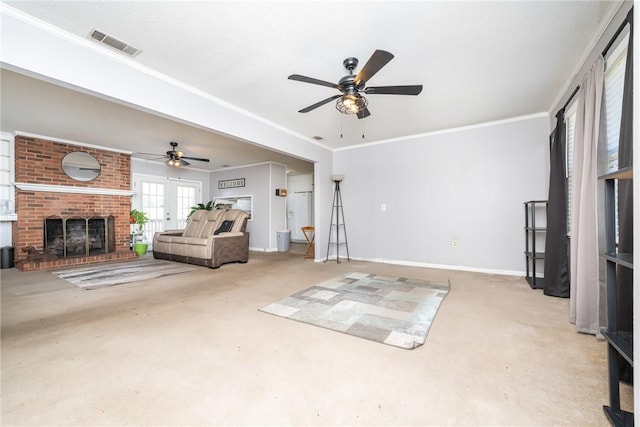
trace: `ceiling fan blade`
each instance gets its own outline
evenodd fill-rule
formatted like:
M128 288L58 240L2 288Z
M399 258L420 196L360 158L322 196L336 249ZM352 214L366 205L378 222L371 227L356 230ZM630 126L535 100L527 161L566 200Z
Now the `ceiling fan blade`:
M298 111L301 113L306 113L315 109L323 105L341 97L342 95L339 94L325 99L307 107L300 110Z
M386 51L380 50L376 50L364 66L357 75L355 81L356 86L360 88L374 75L387 64L390 60L394 58L394 55Z
M133 152L132 157L137 158L139 158L146 161L151 161L165 159L168 157L164 154L150 153L134 153ZM147 156L151 156L152 157L147 157Z
M408 95L417 95L421 93L423 86L421 85L408 85L404 86L386 86L372 87L368 87L364 89L365 94L385 94Z
M210 160L206 158L199 158L187 156L181 156L180 159L186 159L205 162L210 162Z
M302 82L314 84L333 88L340 90L340 88L337 84L317 79L309 77L296 74L293 74L288 77L288 79Z
M358 112L357 115L358 119L362 119L367 117L370 116L370 112L369 112L368 108L364 108L364 109Z
M132 152L132 156L159 156L163 157L167 156L165 154L155 153L137 152L133 153Z

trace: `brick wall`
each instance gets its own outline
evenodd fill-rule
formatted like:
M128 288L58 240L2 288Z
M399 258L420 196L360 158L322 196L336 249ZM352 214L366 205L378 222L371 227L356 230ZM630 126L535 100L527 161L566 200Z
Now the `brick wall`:
M131 206L130 196L91 194L83 194L37 191L24 191L16 189L16 211L18 215L18 221L14 222L12 231L15 250L15 259L17 267L23 270L28 270L103 261L105 259L118 259L134 257L129 248L129 213ZM27 137L17 136L15 140L15 182L22 183L130 191L130 156L126 154ZM115 219L115 229L116 249L115 253L88 257L78 257L35 263L28 260L22 248L32 246L39 250L43 249L44 234L43 229L44 219L50 216L58 216L64 218L77 217L108 216L113 215ZM76 151L87 152L97 159L101 167L100 175L94 181L76 181L67 176L62 169L62 160L66 154Z
M91 187L124 190L130 190L130 156L126 154L85 147L78 146L39 139L17 136L15 140L15 153L16 163L15 182L86 187ZM77 181L68 177L62 170L62 159L68 154L75 151L85 152L95 157L101 165L100 175L94 181Z

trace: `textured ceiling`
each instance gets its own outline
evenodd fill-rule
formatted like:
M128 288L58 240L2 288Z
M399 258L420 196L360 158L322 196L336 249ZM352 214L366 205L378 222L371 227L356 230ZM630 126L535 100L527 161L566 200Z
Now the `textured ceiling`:
M10 6L83 38L95 28L121 39L142 50L133 61L176 79L301 135L323 137L321 143L333 148L394 138L547 111L567 83L609 9L619 6L611 2L581 1L503 1L499 2L357 1L241 1L148 1L2 1ZM356 56L362 66L376 49L388 50L396 57L368 82L373 86L421 84L425 86L420 96L367 95L371 116L362 120L337 113L332 102L306 114L297 113L300 109L337 93L334 89L288 80L287 75L297 73L336 83L346 72L341 63L346 57ZM145 151L133 146L132 151Z

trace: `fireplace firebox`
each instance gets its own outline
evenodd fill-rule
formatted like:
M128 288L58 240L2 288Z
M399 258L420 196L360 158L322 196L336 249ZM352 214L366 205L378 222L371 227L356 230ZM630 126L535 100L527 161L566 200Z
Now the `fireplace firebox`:
M44 253L63 257L68 257L107 254L115 251L115 220L113 216L103 217L91 217L87 218L77 217L63 218L54 216L46 218L44 222Z

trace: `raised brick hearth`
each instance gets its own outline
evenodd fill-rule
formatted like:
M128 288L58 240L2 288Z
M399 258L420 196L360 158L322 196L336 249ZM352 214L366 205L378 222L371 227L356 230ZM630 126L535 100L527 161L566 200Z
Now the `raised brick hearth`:
M135 254L129 249L130 180L130 158L129 154L23 136L15 136L15 153L16 211L19 216L12 229L14 246L15 266L21 270L26 271L100 262L135 258ZM53 216L68 218L114 217L115 233L115 248L113 252L98 255L62 257L47 256L43 253L28 255L22 248L33 247L40 252L44 250L44 219ZM97 158L101 168L100 174L94 181L76 181L68 177L61 168L62 160L65 155L74 151L86 152Z

